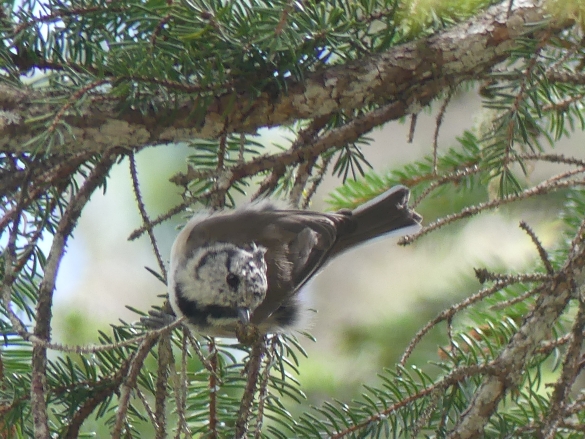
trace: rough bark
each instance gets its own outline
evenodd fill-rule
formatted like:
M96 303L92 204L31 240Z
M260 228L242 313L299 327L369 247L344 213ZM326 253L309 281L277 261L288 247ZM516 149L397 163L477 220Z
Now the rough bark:
M534 25L546 19L546 12L540 1L518 0L513 2L511 10L508 0L489 9L482 15L439 34L396 47L384 53L374 55L343 65L337 65L312 74L302 83L291 82L286 88L286 92L274 93L265 92L256 97L230 93L216 97L199 123L193 119L194 97L185 99L179 106L165 107L163 103L154 113L144 114L137 110L119 110L120 102L111 99L90 100L73 111L66 110L60 118L71 127L70 132L62 130L63 140L58 147L64 152L101 152L114 145L135 150L151 145L183 141L195 138L213 138L223 133L242 132L254 132L260 128L287 124L300 119L310 119L338 112L358 109L367 104L379 104L400 103L403 110L396 118L415 112L452 85L468 79L478 77L506 58L518 41L537 31ZM64 106L52 104L43 90L16 89L6 84L0 84L0 151L23 152L32 150L35 144L28 141L46 130L46 124L33 122L43 116L55 117ZM571 23L550 23L546 32L557 31Z

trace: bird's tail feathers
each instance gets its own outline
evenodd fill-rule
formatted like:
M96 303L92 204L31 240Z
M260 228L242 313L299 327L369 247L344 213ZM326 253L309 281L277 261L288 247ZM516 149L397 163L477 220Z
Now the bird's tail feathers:
M421 229L422 217L407 205L410 193L407 187L398 185L354 209L351 216L356 228L351 232L341 236L335 246L335 252L340 253L350 248L374 239L391 235L401 236L413 233Z

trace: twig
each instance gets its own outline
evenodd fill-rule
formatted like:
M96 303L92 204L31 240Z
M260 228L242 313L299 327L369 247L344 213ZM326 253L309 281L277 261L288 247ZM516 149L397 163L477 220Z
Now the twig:
M473 398L453 429L448 435L448 439L468 439L482 436L485 426L497 408L499 403L509 390L519 385L527 362L540 346L541 341L547 334L554 323L564 311L574 292L573 285L576 279L585 273L585 249L583 245L583 237L579 235L575 247L564 265L550 280L541 284L538 288L540 294L533 309L513 336L508 344L493 362L494 366L490 375L486 376ZM581 225L585 227L585 222Z
M132 232L128 239L131 241L136 239L140 237L144 232L153 227L167 220L177 214L184 212L188 208L188 204L186 202L182 202L165 213L161 215L153 220L151 220L148 227L145 225L138 228Z
M519 113L526 94L529 87L528 86L532 84L531 79L532 74L538 65L537 61L540 53L553 33L547 30L541 34L535 50L530 59L523 75L518 92L514 98L513 102L504 113L510 116L507 125L506 144L503 161L503 167L504 173L509 172L509 165L513 156L512 152L514 146L516 130L516 118L512 115ZM511 13L511 8L508 12Z
M217 151L217 162L216 171L219 175L224 169L225 158L227 145L227 134L223 133L219 140L219 147Z
M245 439L248 428L248 420L256 391L262 360L266 346L266 336L261 336L253 343L247 366L247 380L237 416L235 427L235 439Z
M157 375L155 387L155 411L153 416L151 416L156 433L156 439L166 439L166 407L167 393L170 365L173 361L173 355L170 340L170 333L167 333L159 338L158 349L158 356Z
M321 155L322 161L321 166L317 175L313 180L311 186L305 195L302 207L303 209L307 209L318 187L322 182L324 177L327 172L328 167L334 155L328 155L325 159Z
M141 193L138 179L135 154L132 150L128 156L129 160L130 171L135 197L143 223L146 228L160 271L166 285L167 275L166 269L154 234L151 222L146 210Z
M276 26L275 31L275 36L278 37L282 32L287 22L289 15L293 10L294 4L295 6L296 1L292 0L287 0L287 4L286 5L283 9L279 20Z
M208 197L211 201L210 205L213 210L221 209L224 207L226 194L229 189L234 182L231 178L231 171L225 167L225 158L227 146L227 134L224 130L219 139L219 147L217 153L217 161L216 172L214 178L213 190L208 192ZM228 123L228 119L226 116L225 121L226 127Z
M439 110L438 114L436 118L435 129L433 137L433 174L437 175L438 151L438 140L440 128L441 128L445 113L455 91L454 87L449 89L446 97L443 102Z
M550 275L546 275L541 273L527 273L510 275L508 274L494 273L490 272L486 269L474 269L476 277L481 284L489 281L496 282L507 282L511 283L530 282L540 282L550 280Z
M154 333L149 333L139 346L131 361L127 377L121 387L115 422L111 435L112 439L121 439L126 418L126 414L130 403L130 396L132 391L136 385L137 378L144 361L151 350L158 340L159 335Z
M415 335L405 350L399 362L400 367L404 367L408 359L417 345L428 332L439 323L450 319L456 314L462 310L479 301L496 293L507 286L517 282L514 280L500 281L491 287L484 289L443 311L439 315L429 322L421 329Z
M556 435L557 429L565 414L564 410L572 387L580 371L579 364L584 336L585 322L585 306L582 295L580 296L579 307L571 333L572 338L563 361L561 374L554 386L554 390L551 396L548 413L544 419L541 437L544 439L553 439Z
M525 221L520 221L520 227L529 235L537 249L540 257L544 265L546 270L549 275L554 275L554 270L550 261L547 253L535 233Z
M115 375L105 387L89 398L82 404L79 407L71 418L65 431L63 437L65 439L77 439L79 436L79 431L83 423L94 411L99 405L117 391L127 372L130 364L130 360L126 360L121 366Z
M398 245L407 245L411 243L415 240L433 231L446 225L464 218L468 218L481 212L537 195L543 195L558 189L571 187L575 186L584 185L585 181L581 180L575 180L573 181L566 181L544 182L522 192L475 205L467 207L455 214L448 215L434 222L423 228L417 233L401 238Z
M70 96L66 104L58 111L53 120L51 124L47 129L47 133L52 133L56 128L58 124L61 120L67 111L67 110L80 101L81 97L92 89L100 86L109 81L106 79L98 79L86 85L78 90Z
M160 20L153 33L151 37L151 44L153 47L156 45L157 39L165 25L171 20L172 16L170 12Z
M289 198L292 206L298 208L300 204L301 199L303 195L303 192L311 174L314 165L318 157L311 157L310 159L300 165L297 171L297 175Z
M4 254L5 259L4 264L4 270L2 282L2 299L10 321L12 326L17 333L25 340L29 339L33 335L26 328L24 324L18 317L12 308L12 286L16 279L15 272L16 248L16 244L18 237L18 232L22 216L22 208L18 202L13 221L13 226L10 232ZM24 192L25 190L23 186L20 198L21 200L25 197Z
M489 309L498 310L507 308L515 304L523 302L530 297L535 295L539 291L535 289L532 289L518 296L505 301L503 301L493 306Z
M193 349L199 360L206 369L206 370L215 375L215 378L220 385L223 384L221 377L217 373L216 365L215 367L211 361L206 358L203 354L201 347L201 345L197 339L193 335L190 331L186 331L186 334L190 343Z
M544 161L561 164L566 164L580 167L585 169L585 161L578 159L574 157L566 157L561 154L521 154L517 156L517 160L527 160Z
M157 418L144 394L140 389L136 388L135 392L142 404L153 426L156 430L156 438L163 437L166 436L159 436L159 432L161 429L161 424L158 423ZM162 428L164 432L165 425L163 421Z
M271 193L276 187L280 179L284 174L286 170L286 166L275 166L271 173L261 182L256 193L252 196L252 200L256 200L265 194Z
M256 424L254 432L254 439L260 439L264 416L264 409L268 392L268 387L271 368L275 363L274 358L276 354L275 349L278 342L278 335L274 335L271 340L270 349L266 352L265 365L259 382L258 408L256 416Z
M209 433L211 438L216 439L218 436L217 426L218 422L217 415L217 392L219 387L216 379L218 368L218 353L214 338L210 338L209 343L210 358L209 362L213 373L209 373Z
M445 175L440 177L435 181L428 186L421 194L412 204L413 209L434 190L439 187L449 182L457 182L466 177L472 175L482 172L478 165L473 165L473 166L462 169Z
M410 122L409 131L407 141L409 144L413 142L416 126L418 118L418 113L414 113L411 115Z
M181 351L181 367L180 374L177 374L173 362L171 367L174 372L174 390L177 409L177 413L179 420L175 438L180 439L181 433L185 432L185 435L190 436L191 434L186 418L187 390L188 385L187 374L187 361L188 357L187 340L188 335L190 335L190 330L185 327L183 329Z
M239 153L238 156L238 163L241 164L245 162L245 157L244 159L245 153L246 137L246 133L240 133Z
M492 367L492 363L487 364L463 366L455 369L439 381L432 385L424 388L415 393L405 397L381 411L367 418L361 422L350 426L344 430L340 431L335 434L330 436L330 439L339 439L354 435L360 437L354 434L374 423L386 418L391 414L402 408L407 406L424 397L431 395L436 392L445 392L449 387L454 386L472 376L489 371Z
M31 336L29 338L32 343L49 350L53 350L61 352L81 354L91 354L119 348L142 342L148 335L161 335L183 324L185 317L181 317L169 324L158 329L154 329L138 336L114 343L99 345L88 345L84 346L78 345L64 345L57 343L48 342L37 337Z
M106 153L94 168L81 187L70 202L58 224L44 268L44 275L39 287L38 298L35 315L36 320L34 334L39 339L49 341L53 298L57 274L67 241L71 234L85 205L94 191L103 180L118 156L114 153ZM31 400L31 410L34 415L35 436L39 438L50 438L46 400L46 383L47 349L39 344L34 344L32 355Z

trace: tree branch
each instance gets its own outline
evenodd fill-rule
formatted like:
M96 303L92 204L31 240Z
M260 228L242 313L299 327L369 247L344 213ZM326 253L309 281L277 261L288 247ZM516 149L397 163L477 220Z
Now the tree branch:
M59 105L47 92L30 89L23 91L6 84L0 84L0 149L10 151L32 151L35 146L31 140L45 132L46 126L37 120L58 114L69 129L62 132L61 151L103 151L113 144L136 150L148 145L177 142L195 138L214 138L223 133L254 132L259 128L287 124L299 119L311 119L343 111L349 112L370 105L400 104L401 111L395 115L394 120L410 113L409 108L425 106L454 83L477 77L505 59L520 39L526 39L529 26L541 23L547 16L541 1L514 0L512 10L508 11L510 2L506 0L488 10L482 15L436 35L395 47L386 52L369 56L341 65L336 65L311 74L301 83L291 81L278 92L264 92L253 96L235 91L216 96L198 121L193 116L196 97L187 97L177 103L161 102L156 111L146 112L130 108L120 111L119 99L103 99L103 94L86 100L73 110L63 111L69 97L63 96ZM573 24L569 22L550 23L547 31L556 32ZM114 83L119 78L107 78L108 83Z
M540 294L534 309L525 319L522 325L512 338L508 345L493 362L490 375L485 378L470 404L447 438L454 439L460 439L482 437L485 426L497 408L499 403L508 391L518 386L522 379L526 364L545 338L554 322L558 319L575 293L575 281L585 273L585 246L583 246L583 236L579 234L574 247L575 251L557 274L539 287Z

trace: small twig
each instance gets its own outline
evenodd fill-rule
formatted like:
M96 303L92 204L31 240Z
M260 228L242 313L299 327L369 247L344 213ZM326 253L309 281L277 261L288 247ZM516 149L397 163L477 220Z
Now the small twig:
M456 171L442 176L428 186L421 194L412 204L413 209L434 190L439 187L449 182L457 182L466 177L472 175L482 172L478 165L473 165L473 166Z
M217 424L218 424L217 413L217 392L219 387L217 382L218 360L218 353L214 338L210 338L209 343L210 360L209 361L213 373L209 373L209 431L210 437L214 439L218 437Z
M303 196L303 192L311 174L314 165L318 157L311 157L310 159L303 163L298 167L297 174L289 199L290 199L291 205L298 209L301 199Z
M493 273L484 268L480 269L474 269L475 274L479 282L482 284L489 281L494 282L507 282L511 283L530 282L540 282L550 280L550 275L546 275L541 273L515 274L513 275L497 273Z
M490 309L497 310L505 309L518 303L522 303L523 302L530 297L535 295L538 291L538 289L532 289L518 296L505 301L499 303L490 307Z
M158 355L157 376L155 386L155 412L151 419L156 432L156 439L166 439L166 407L167 393L170 365L173 361L173 355L171 346L169 332L159 338L158 349Z
M252 200L256 200L265 194L270 194L276 187L280 179L286 171L286 166L275 166L271 173L261 182L256 193L252 196Z
M565 407L565 413L567 416L571 416L584 410L585 410L585 392L582 392L576 396L574 401L570 404ZM571 335L565 336L570 339Z
M361 422L350 426L344 430L338 432L330 437L330 439L339 439L351 436L354 434L359 431L374 423L386 418L391 414L403 408L424 397L431 395L436 392L445 392L449 387L454 386L465 380L475 375L488 372L491 368L493 362L487 364L463 366L455 369L439 381L414 393L402 398L395 403L387 407L383 410L368 417Z
M544 31L540 36L538 43L534 52L529 60L522 79L517 93L514 98L513 103L509 105L505 113L511 116L507 124L506 145L503 160L503 169L505 173L509 172L509 165L512 161L513 156L512 152L514 148L516 130L516 118L512 115L519 113L523 102L526 97L527 91L532 83L530 79L534 70L538 68L538 58L540 53L552 35L551 31ZM511 13L511 4L508 12Z
M132 232L128 238L129 242L138 238L145 232L149 229L167 220L177 214L184 212L188 208L188 204L186 202L182 202L165 213L161 215L155 219L150 221L149 226L144 225L137 229Z
M162 31L163 27L169 22L172 17L172 13L168 13L167 15L160 20L153 33L151 37L151 46L155 46L158 37Z
M120 439L122 436L126 415L130 402L130 396L132 391L136 385L137 378L144 361L158 339L159 335L154 333L149 333L139 346L131 361L127 377L121 387L115 422L111 435L112 439Z
M554 390L551 396L548 413L546 417L543 421L544 424L541 437L544 439L552 439L556 437L557 429L565 413L564 409L572 387L580 371L579 364L584 336L585 322L585 306L583 298L580 294L579 308L571 333L572 338L563 361L561 375L554 386Z
M266 346L266 336L261 336L253 343L247 365L247 380L237 416L235 427L235 439L245 439L248 428L248 421L257 387L262 360Z
M446 225L464 218L470 217L487 210L493 209L500 206L538 195L542 195L563 188L584 185L585 181L581 180L573 181L556 181L551 183L539 184L522 192L486 202L464 208L459 213L448 215L424 227L417 233L401 238L398 245L407 245L411 243L415 240L429 233Z
M574 157L566 157L561 154L521 154L517 156L517 160L527 160L544 161L561 164L566 164L580 167L585 169L585 161L578 159Z
M581 249L580 246L585 237L585 219L583 219L579 227L576 232L574 237L571 242L569 257L573 258L577 256Z
M274 335L271 340L270 349L266 352L265 365L258 386L259 390L258 401L258 408L256 416L256 424L254 432L254 438L258 439L262 436L261 434L264 416L264 409L268 392L268 387L271 369L275 363L274 359L276 354L275 352L278 341L278 335Z
M554 270L551 263L547 253L535 233L525 221L520 221L520 227L529 235L537 249L540 257L546 270L549 275L554 275Z
M217 153L217 162L216 171L219 175L224 169L225 158L227 145L227 134L223 133L220 137L219 142L219 147Z
M187 423L186 414L187 392L187 388L188 384L187 375L188 346L187 341L191 331L185 327L183 329L181 351L181 365L180 374L177 374L173 362L172 365L172 369L174 372L174 389L177 414L179 419L175 439L180 439L182 433L184 432L186 436L190 436L191 433Z
M38 290L38 296L35 314L35 321L34 335L40 339L49 341L50 337L53 299L58 271L65 249L68 240L79 218L84 207L95 190L103 180L118 157L114 152L103 154L100 161L95 166L81 187L70 201L57 226L46 262L44 266L44 274ZM32 353L31 398L31 411L35 413L34 420L35 435L40 438L49 438L49 433L46 395L47 387L47 349L39 344L34 344Z
M286 5L283 9L279 20L276 26L275 30L275 34L278 38L282 32L287 22L287 20L296 2L295 0L288 0Z
M565 335L554 340L548 340L541 342L540 346L535 350L535 353L547 355L553 350L570 342L572 337L572 334L565 334Z
M58 111L53 120L51 124L47 129L47 133L52 133L56 128L58 124L61 120L67 111L67 110L80 101L81 97L92 89L97 87L107 82L107 79L99 79L87 84L81 88L70 96L66 104Z
M240 133L239 153L238 156L238 164L243 164L245 161L244 155L245 155L246 135L245 133Z
M151 335L161 335L183 324L186 318L182 317L161 328L151 330L141 335L118 342L100 345L86 345L88 346L75 345L71 346L48 342L37 337L32 336L28 337L33 344L38 345L47 349L61 352L81 354L91 354L119 348L142 342L147 337Z
M152 224L145 207L141 193L138 179L135 154L132 150L128 156L129 160L130 171L135 197L142 220L148 234L154 254L155 254L160 271L166 284L167 276L166 270L154 233Z
M419 330L413 338L405 350L399 362L400 366L405 367L405 364L417 345L428 332L439 323L443 321L447 321L452 318L455 314L477 302L496 293L507 286L516 282L511 281L509 282L501 281L491 287L482 290L445 310Z
M219 146L216 157L217 157L217 165L214 177L214 182L212 190L207 192L206 198L210 200L210 205L213 210L218 210L223 208L225 204L226 195L229 189L235 181L232 177L232 173L230 169L225 167L225 159L227 147L227 140L228 136L226 131L224 131L219 138ZM226 116L225 121L226 127L228 123L228 119Z
M18 317L12 308L12 286L16 279L14 271L16 256L16 245L20 223L22 218L22 208L18 202L15 216L13 220L13 226L8 238L8 242L4 251L4 270L2 282L2 299L10 321L13 328L24 340L28 340L33 334L28 331L25 325ZM24 193L21 193L21 200L24 196Z
M547 183L551 183L557 181L563 180L585 172L585 168L579 168L575 169L572 169L556 175L546 180Z
M452 326L453 321L454 313L453 315L449 315L446 319L447 332L447 336L449 341L449 345L450 345L452 350L456 349L456 348L453 336L453 324Z
M161 437L166 437L164 436L160 436L159 432L162 426L163 432L166 424L158 424L157 416L155 414L152 410L149 403L144 394L140 389L136 388L135 392L142 404L153 426L157 430L156 437L158 439Z
M220 385L223 384L221 378L217 373L216 366L213 365L211 361L204 356L201 347L201 345L197 339L193 335L190 330L186 332L187 337L195 353L205 369L209 372L215 375L215 378Z
M418 118L418 113L414 113L411 115L409 131L407 142L409 144L413 142L416 126Z
M324 177L327 172L328 167L334 155L329 155L325 158L321 157L322 161L321 166L317 175L313 180L311 186L305 195L304 200L302 206L303 209L307 209L310 203L312 198L316 192L318 187L322 182Z
M436 118L435 129L433 137L433 174L437 175L438 153L438 140L440 128L441 128L446 110L455 92L455 88L451 87L449 90L446 97L443 102L439 110L438 114Z

